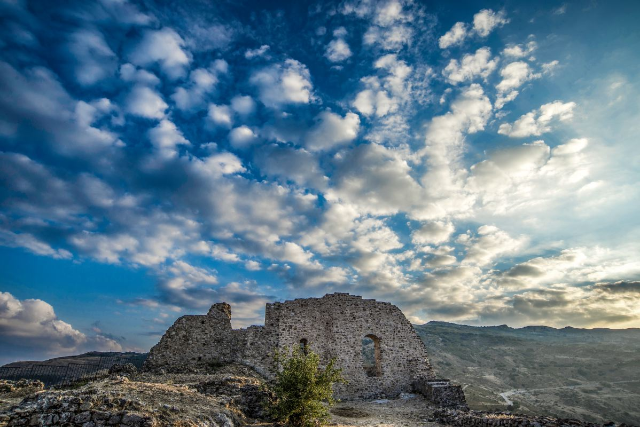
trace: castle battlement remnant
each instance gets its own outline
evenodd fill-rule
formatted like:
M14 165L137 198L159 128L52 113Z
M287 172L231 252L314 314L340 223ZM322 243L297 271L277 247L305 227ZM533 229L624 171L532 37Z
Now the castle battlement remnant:
M343 293L333 293L320 298L297 299L292 301L270 303L266 305L264 326L254 326L235 330L231 326L231 307L225 303L214 304L206 315L190 315L181 317L167 331L158 344L151 349L145 368L150 370L163 369L174 371L191 370L224 363L241 363L252 367L262 374L269 376L275 350L297 346L307 347L319 355L322 365L335 358L349 384L337 384L335 390L336 397L343 399L390 397L415 390L415 384L424 384L436 381L436 376L430 364L426 347L400 309L392 304ZM363 354L363 341L370 338L369 361Z

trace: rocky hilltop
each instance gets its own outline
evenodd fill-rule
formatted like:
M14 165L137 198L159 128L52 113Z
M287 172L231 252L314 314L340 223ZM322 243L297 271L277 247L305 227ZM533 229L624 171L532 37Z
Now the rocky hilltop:
M87 427L110 426L148 427L155 426L231 426L253 424L263 415L262 401L266 394L261 388L263 378L245 366L229 365L208 373L180 374L153 374L139 373L132 365L124 366L112 367L111 373L90 382L82 380L68 386L45 390L41 383L29 382L29 389L20 384L5 381L0 396L0 426L80 426ZM23 399L15 405L16 398Z
M248 425L276 427L264 418L264 402L268 396L262 387L265 379L252 369L242 365L231 365L212 367L206 372L181 373L139 372L131 366L114 366L109 374L91 381L80 381L68 386L44 390L44 384L37 381L0 382L0 427L18 426L145 427L174 426L231 427ZM387 426L423 427L452 426L484 427L491 426L534 427L551 426L593 427L601 425L566 419L449 409L439 407L418 394L404 393L396 398L341 402L332 409L331 426L340 427L382 425Z

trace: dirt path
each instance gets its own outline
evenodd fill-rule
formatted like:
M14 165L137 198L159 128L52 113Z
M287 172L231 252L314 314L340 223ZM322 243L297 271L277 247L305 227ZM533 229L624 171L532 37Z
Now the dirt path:
M435 426L437 424L430 421L434 409L422 396L410 394L403 394L401 398L395 399L385 399L369 401L351 401L338 403L332 410L331 424L338 427L366 426L401 427Z

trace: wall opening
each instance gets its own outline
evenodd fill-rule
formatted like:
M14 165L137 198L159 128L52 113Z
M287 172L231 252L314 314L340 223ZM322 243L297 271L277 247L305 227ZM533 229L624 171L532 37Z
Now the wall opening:
M382 375L381 359L380 340L376 335L368 334L362 340L362 350L363 368L367 376L372 377L377 377Z
M305 355L308 354L308 341L306 338L302 338L300 341L300 349Z

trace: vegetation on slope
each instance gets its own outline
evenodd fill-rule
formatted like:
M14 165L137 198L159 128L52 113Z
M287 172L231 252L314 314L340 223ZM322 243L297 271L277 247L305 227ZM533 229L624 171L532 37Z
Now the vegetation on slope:
M599 329L590 330L571 328L557 329L539 326L514 329L506 326L476 327L439 322L430 322L415 328L429 350L431 360L439 376L450 378L463 385L470 406L475 409L490 410L516 409L518 412L576 418L597 422L614 421L640 425L640 329L619 330Z

